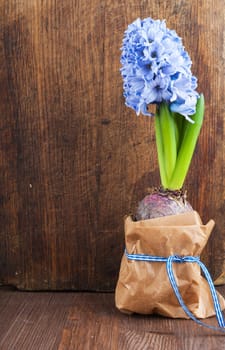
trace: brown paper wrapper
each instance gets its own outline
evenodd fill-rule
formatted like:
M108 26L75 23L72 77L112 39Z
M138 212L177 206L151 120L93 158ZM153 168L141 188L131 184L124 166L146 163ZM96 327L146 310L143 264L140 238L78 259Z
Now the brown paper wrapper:
M207 242L215 223L212 219L204 226L197 212L193 211L182 214L139 221L133 221L129 215L125 220L125 238L126 248L129 254L141 254L167 257L171 255L200 256ZM115 293L116 308L125 313L156 314L174 318L188 318L179 303L170 284L167 273L165 262L152 262L128 260L124 254L121 263L120 271ZM201 270L198 264L194 263L173 263L173 269L179 290L186 305L193 314L198 318L206 318L215 315L214 307L209 286L206 280L201 274ZM225 309L225 299L218 293L221 308Z

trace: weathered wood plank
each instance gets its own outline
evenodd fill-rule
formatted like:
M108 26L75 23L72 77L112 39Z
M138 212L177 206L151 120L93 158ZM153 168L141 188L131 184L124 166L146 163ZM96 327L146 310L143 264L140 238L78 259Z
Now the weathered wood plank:
M14 285L22 289L51 289L112 290L116 282L123 245L123 216L131 212L145 193L146 188L159 185L153 121L146 117L137 117L124 104L119 66L120 49L123 32L128 24L137 17L166 18L169 27L177 30L193 60L193 71L199 78L199 90L204 92L206 99L206 114L204 126L186 185L190 201L205 221L213 217L217 224L203 257L214 277L218 276L223 269L225 259L224 226L224 127L224 75L223 54L224 6L220 0L189 3L183 0L163 1L128 1L95 0L88 3L81 0L47 1L29 0L0 0L0 89L1 93L0 114L0 283Z
M43 293L23 292L0 290L0 348L6 350L22 349L65 350L101 349L110 350L142 349L197 350L201 348L209 350L220 349L225 349L223 334L197 325L192 320L183 320L163 318L155 316L126 316L114 308L114 294L108 293L68 293L62 292L58 293L48 292ZM215 317L205 320L208 324L216 326L216 319ZM225 295L225 287L220 289L221 294Z
M57 349L61 339L61 334L68 315L69 310L74 298L72 294L56 294L44 293L35 294L5 291L0 291L0 348L5 350L10 349Z
M168 319L155 316L147 316L133 315L129 316L122 314L115 310L113 294L79 294L79 301L75 305L71 306L68 321L65 325L63 332L59 350L74 349L122 349L161 349L176 350L180 349L197 350L201 344L204 349L214 349L218 348L225 349L223 334L209 330L197 325L192 321L188 320ZM205 321L209 324L216 326L216 321L214 317ZM220 292L225 291L221 287Z

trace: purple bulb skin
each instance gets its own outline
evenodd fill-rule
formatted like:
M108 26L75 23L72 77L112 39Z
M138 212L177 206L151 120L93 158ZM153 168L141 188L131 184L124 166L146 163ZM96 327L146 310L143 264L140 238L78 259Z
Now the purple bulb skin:
M160 192L156 193L153 193L145 196L144 199L139 202L136 213L135 217L137 221L172 215L175 215L190 211L194 210L193 209L189 202L186 200L186 196L182 193Z

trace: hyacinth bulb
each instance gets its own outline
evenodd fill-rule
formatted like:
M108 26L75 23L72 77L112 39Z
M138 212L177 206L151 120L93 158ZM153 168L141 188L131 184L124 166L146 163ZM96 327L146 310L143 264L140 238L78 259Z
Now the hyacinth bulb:
M138 220L143 220L172 215L175 215L190 211L194 210L193 209L189 202L186 199L186 195L180 191L166 191L160 190L154 192L151 194L145 196L143 200L140 201L136 212L135 219Z

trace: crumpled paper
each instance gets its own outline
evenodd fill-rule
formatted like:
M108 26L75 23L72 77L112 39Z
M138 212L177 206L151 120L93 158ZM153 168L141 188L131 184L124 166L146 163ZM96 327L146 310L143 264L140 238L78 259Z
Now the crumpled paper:
M171 255L183 255L200 256L207 242L215 223L212 219L204 226L199 215L196 211L193 211L182 214L162 217L153 219L137 221L133 221L131 216L125 217L125 241L128 254L142 254L167 257ZM128 260L124 254L121 263L120 271L115 293L115 300L116 306L120 311L125 313L156 314L174 318L189 318L180 305L169 282L165 262L152 262ZM203 319L215 315L214 307L209 286L206 280L201 274L201 270L198 264L194 263L173 263L173 269L179 290L186 305L195 317ZM221 308L225 309L225 299L218 293Z

